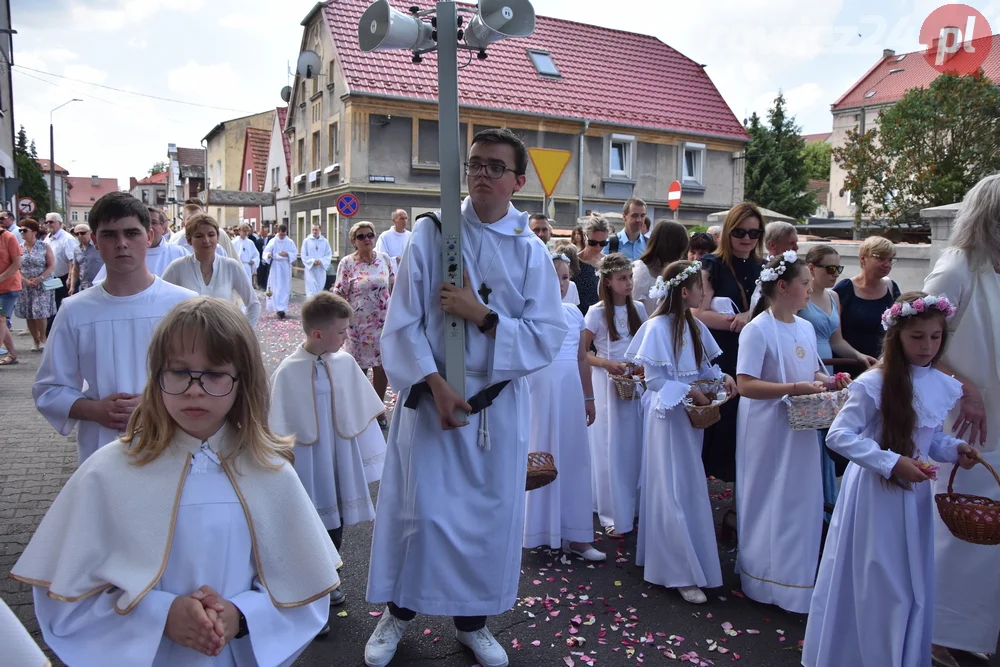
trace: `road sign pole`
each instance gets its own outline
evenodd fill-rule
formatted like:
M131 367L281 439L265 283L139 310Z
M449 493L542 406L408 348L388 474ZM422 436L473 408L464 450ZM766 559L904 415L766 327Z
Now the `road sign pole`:
M461 170L460 139L457 62L458 44L457 9L454 0L443 0L436 3L438 84L439 98L439 149L442 239L441 251L445 280L458 287L463 287L463 268L461 222ZM464 399L466 395L465 323L462 318L445 313L445 377L452 390ZM456 418L463 422L466 415L461 411L456 411Z

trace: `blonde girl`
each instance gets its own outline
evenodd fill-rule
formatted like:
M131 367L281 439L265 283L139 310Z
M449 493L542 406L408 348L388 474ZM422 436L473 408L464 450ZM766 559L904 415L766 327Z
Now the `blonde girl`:
M568 331L558 354L549 366L528 376L531 397L530 451L544 451L553 454L559 475L553 484L527 493L523 547L530 548L545 546L577 555L588 561L605 561L606 555L593 547L593 501L591 464L587 436L587 427L592 424L596 415L590 366L588 362L589 350L583 343L584 318L575 305L563 301L562 306L568 327ZM570 261L561 248L551 256L564 298L570 285Z
M620 399L610 376L625 374L626 353L633 337L647 316L645 308L632 300L632 264L623 253L606 255L599 266L598 302L587 311L583 335L584 347L589 350L593 344L597 352L588 356L594 387L596 418L590 430L589 438L594 469L594 486L597 512L607 535L618 536L631 532L638 509L637 502L641 459L643 415L641 401Z
M661 302L653 316L640 327L626 354L627 358L644 367L648 391L653 392L646 404L645 434L642 487L637 548L637 564L644 567L644 580L670 588L676 588L685 601L698 604L708 601L701 587L715 588L723 584L706 477L701 457L703 432L692 427L685 410L685 402L707 406L711 401L691 383L697 380L719 381L727 393L736 393L735 381L723 373L712 361L722 353L707 327L691 315L691 308L698 308L704 295L700 262L677 261L667 266L648 296Z
M930 459L972 467L979 457L972 448L942 431L946 415L962 396L961 382L931 367L938 361L948 339L946 320L956 312L947 299L912 291L902 295L882 317L885 333L881 363L851 384L849 400L832 424L827 441L829 446L850 460L829 531L809 612L803 655L805 667L831 667L845 665L900 667L931 664L935 583L933 486L928 482L938 474Z
M736 499L739 542L738 566L744 594L758 602L774 604L794 613L807 613L818 562L823 521L823 491L816 431L790 429L784 396L817 393L847 384L842 378L835 383L825 374L817 352L815 333L811 324L794 315L808 304L812 280L805 263L797 259L795 251L788 251L766 263L760 274L761 297L752 318L740 335L736 379L741 397L737 421L736 466Z
M180 303L162 320L154 333L148 352L149 382L122 438L101 448L74 473L52 505L11 575L34 586L35 611L47 645L67 664L106 664L111 646L119 664L186 665L242 665L290 663L324 627L329 613L329 594L339 583L335 567L340 560L288 459L290 444L274 435L265 423L269 403L266 374L256 338L246 319L234 305L216 298L198 297Z

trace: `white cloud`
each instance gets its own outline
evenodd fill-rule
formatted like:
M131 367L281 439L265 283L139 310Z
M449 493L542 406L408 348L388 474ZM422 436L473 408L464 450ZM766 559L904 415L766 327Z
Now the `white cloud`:
M104 71L85 64L72 64L66 66L63 73L67 78L94 83L104 83L108 78L108 73Z
M212 65L201 65L193 59L182 66L168 71L167 76L167 86L169 90L193 101L203 102L207 96L217 100L224 100L229 102L223 106L233 106L233 97L238 96L241 89L241 78L229 61Z
M141 50L146 48L148 44L147 40L140 38L132 38L127 42L127 46Z

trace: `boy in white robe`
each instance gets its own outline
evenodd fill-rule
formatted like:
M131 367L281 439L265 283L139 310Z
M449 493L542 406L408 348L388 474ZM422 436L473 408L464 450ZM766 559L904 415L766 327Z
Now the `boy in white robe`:
M272 312L276 312L279 319L284 319L289 304L291 288L291 267L297 256L296 248L294 242L287 238L287 227L280 224L277 228L277 235L268 242L262 254L262 261L266 264L270 264L267 284L266 301L267 309Z
M239 229L239 237L233 240L233 244L237 257L248 276L251 280L251 284L256 285L256 273L261 261L260 253L255 244L248 236L251 231L250 224L242 223Z
M172 261L188 254L185 249L175 244L170 243L167 237L168 231L165 214L161 211L153 207L147 207L150 213L150 226L151 234L145 260L147 268L151 274L162 277L165 270ZM107 276L106 268L102 266L92 283L92 286L104 281Z
M332 251L328 240L320 235L320 225L313 225L310 236L303 240L301 248L301 257L304 269L304 280L307 299L317 293L323 290L326 280L327 270L332 262Z
M140 201L126 193L114 192L101 197L90 211L89 220L95 244L105 263L107 278L100 284L66 299L56 316L31 392L38 410L61 435L69 435L77 425L78 459L81 464L101 446L113 441L123 431L147 380L147 350L156 325L174 305L195 295L192 291L165 282L149 272L145 258L152 232L149 211Z
M458 641L471 648L483 667L501 667L508 664L506 653L486 627L486 616L505 612L516 602L521 556L520 535L523 529L529 410L526 375L551 364L567 330L550 256L528 228L527 215L510 206L510 197L524 185L528 153L519 138L508 130L485 130L474 137L466 170L470 196L462 203L463 260L467 273L462 290L446 282L441 259L442 238L434 219L420 218L403 259L381 340L384 365L392 386L399 390L398 407L390 428L385 467L378 499L367 595L368 601L389 603L366 647L365 662L371 667L388 665L410 620L418 613L455 616ZM444 310L465 320L467 401L452 390L441 373L445 357ZM455 411L471 412L477 410L466 422L457 421Z
M346 300L329 292L321 292L305 302L300 315L307 340L278 366L270 381L272 401L269 419L270 428L277 434L295 437L294 466L338 552L341 548L344 526L374 520L375 514L368 484L380 480L387 446L376 418L384 413L384 405L352 356L339 350L346 339L353 311ZM331 605L341 605L346 597L339 586L331 594Z

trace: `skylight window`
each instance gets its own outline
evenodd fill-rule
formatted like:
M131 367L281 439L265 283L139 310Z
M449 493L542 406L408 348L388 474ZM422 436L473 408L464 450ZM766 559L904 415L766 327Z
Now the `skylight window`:
M900 62L904 60L907 54L902 54L896 58L896 62Z
M548 52L529 50L528 54L538 73L544 76L557 77L561 77L561 74L552 57Z
M863 96L867 99L871 98L875 95L877 91L869 91Z

